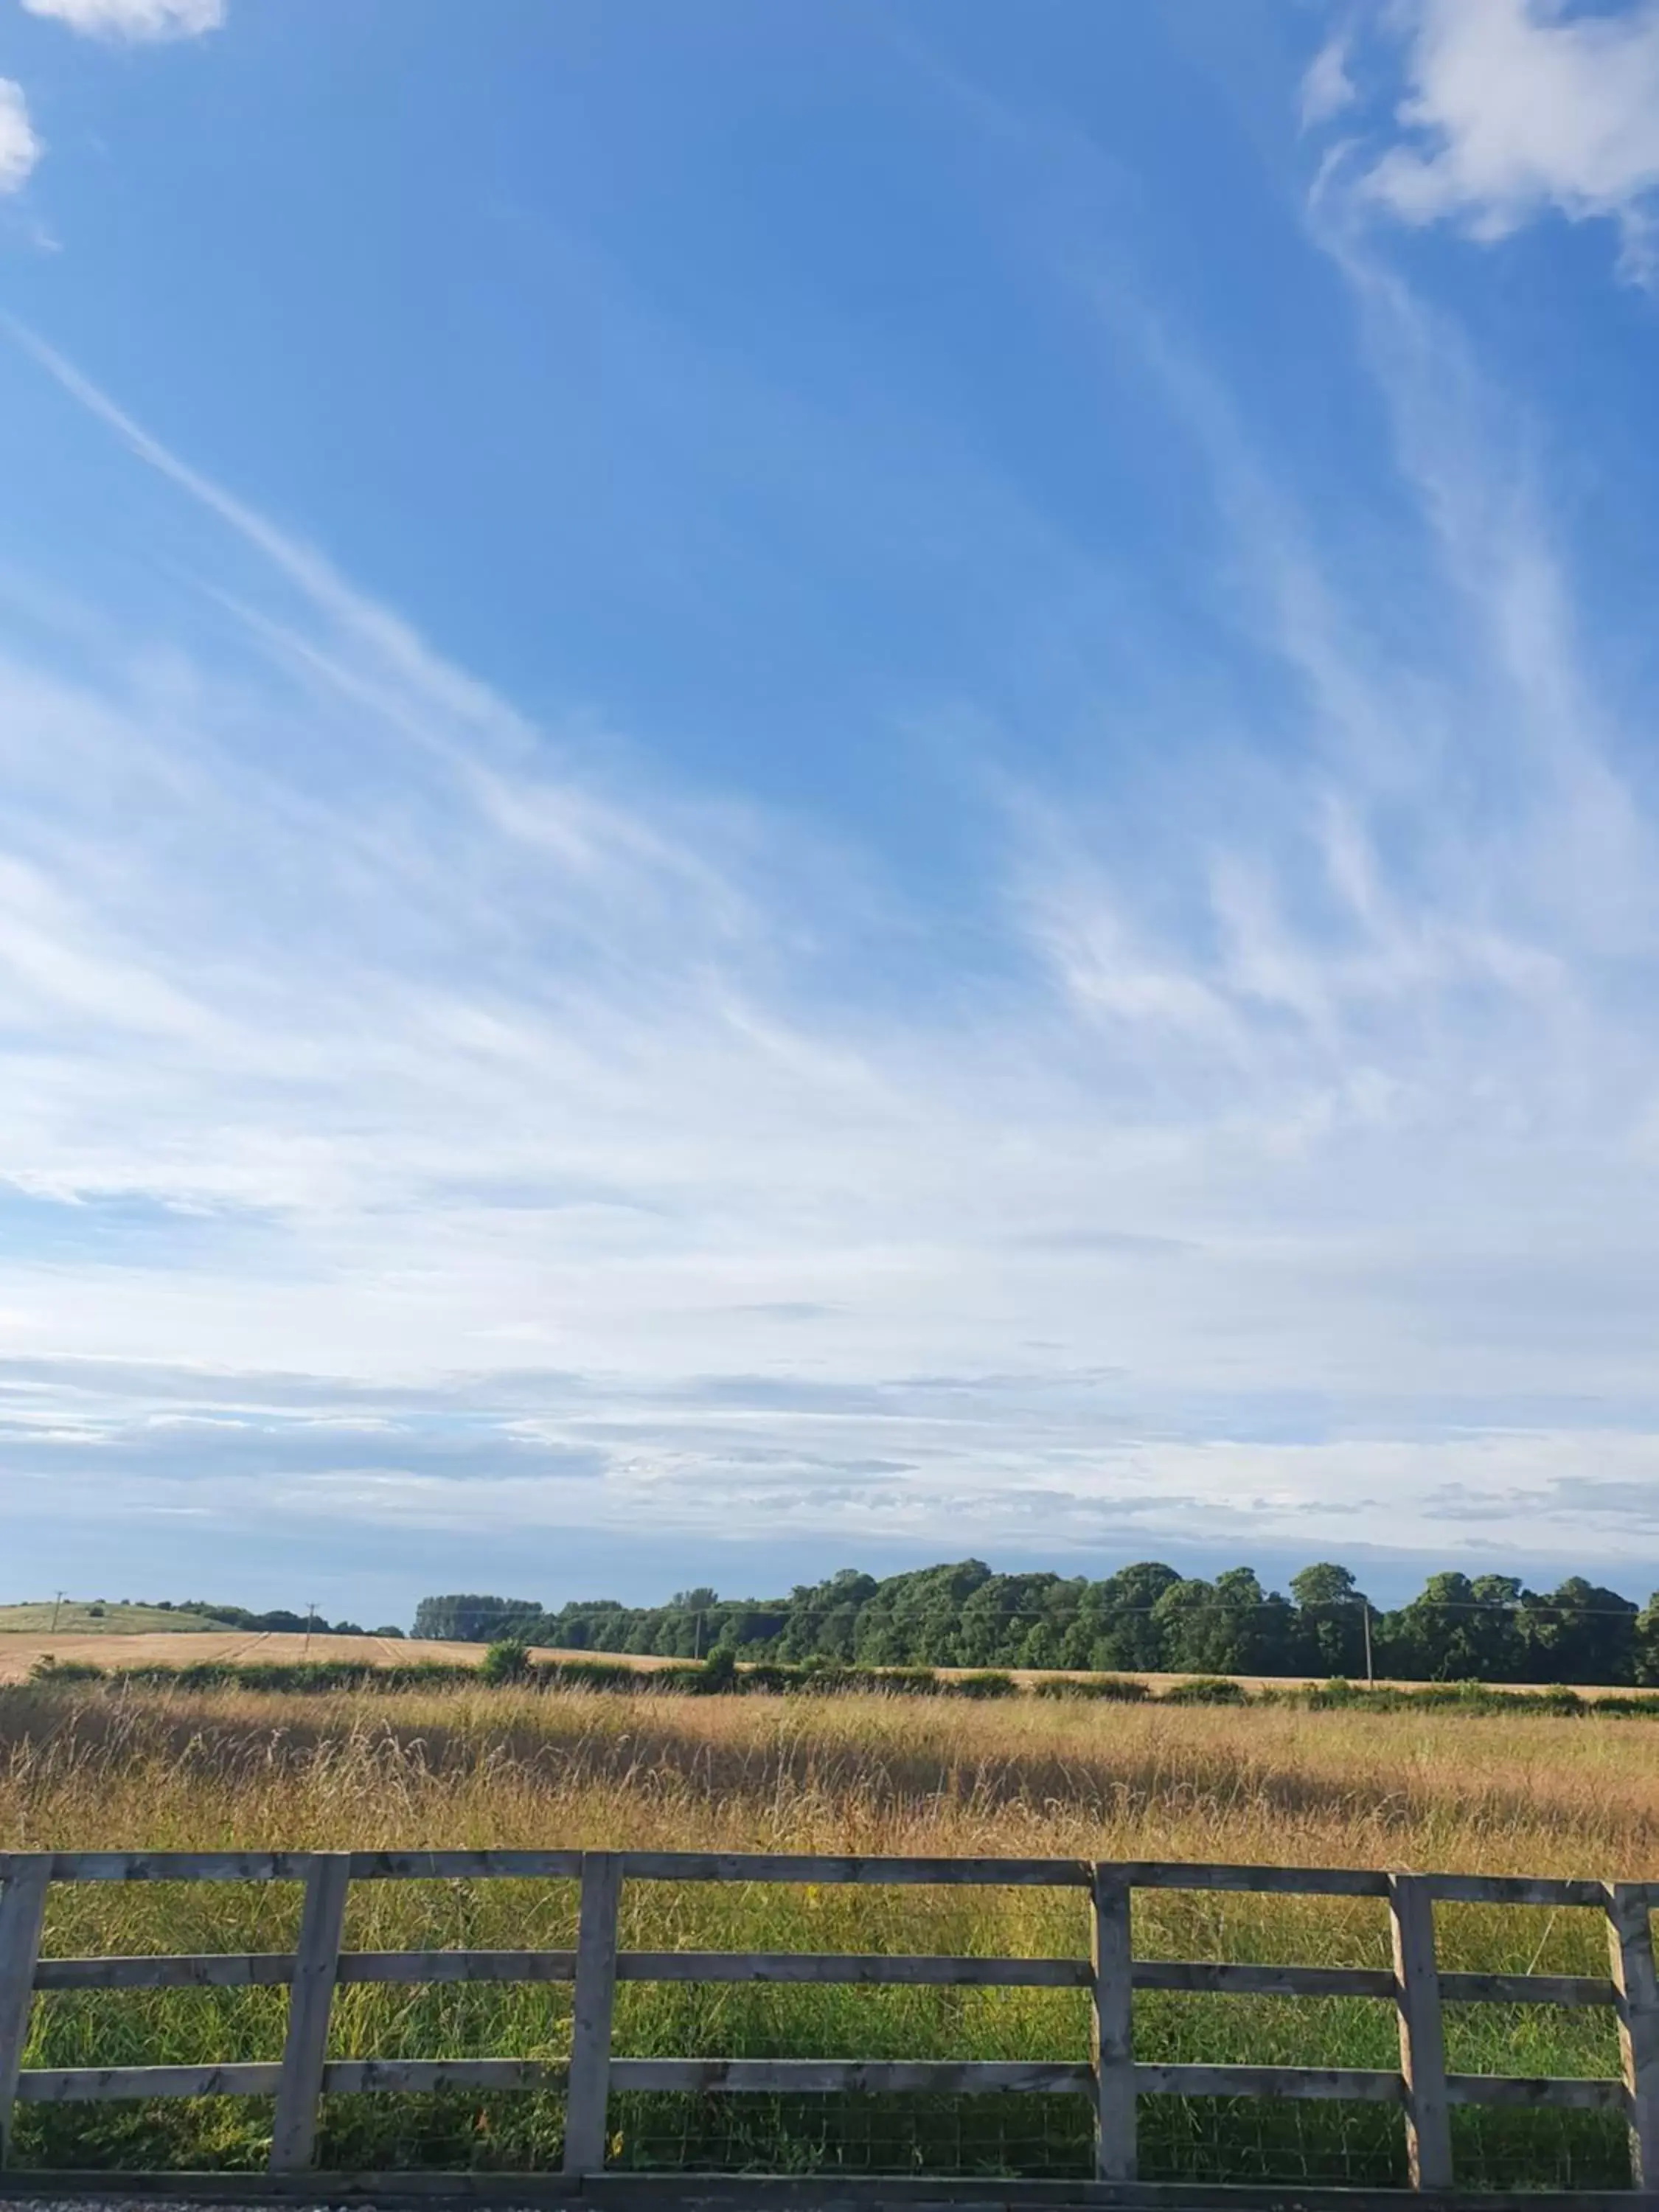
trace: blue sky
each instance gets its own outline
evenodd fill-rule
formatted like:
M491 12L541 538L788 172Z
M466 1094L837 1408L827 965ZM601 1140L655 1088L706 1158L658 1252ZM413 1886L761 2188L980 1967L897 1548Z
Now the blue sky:
M641 1596L695 1580L734 1589L971 1552L1005 1564L1354 1560L1384 1595L1443 1563L1659 1582L1659 6L1452 0L1348 8L1270 0L810 1L0 0L0 1473L6 1584L320 1604L380 1620L434 1587Z

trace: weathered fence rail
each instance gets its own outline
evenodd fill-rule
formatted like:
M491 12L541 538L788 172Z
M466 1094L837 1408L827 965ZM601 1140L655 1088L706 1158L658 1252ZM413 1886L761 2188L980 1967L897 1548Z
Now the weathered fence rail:
M1135 2183L1137 2100L1145 2096L1360 2100L1403 2106L1412 2185L1439 2197L1455 2187L1449 2110L1455 2106L1621 2111L1629 2124L1634 2187L1659 2190L1659 1990L1650 1925L1659 1884L1149 1862L825 1857L814 1855L507 1851L0 1854L0 2163L9 2146L14 2104L176 2096L273 2096L272 2173L299 2174L312 2164L323 2095L442 2088L562 2090L566 2099L564 2172L575 2180L603 2174L611 2094L1072 2093L1093 2100L1100 2182ZM611 2009L618 1981L1079 1988L1091 1993L1091 2050L1074 2063L626 2057L612 2052ZM1067 1887L1086 1892L1093 1935L1088 1959L620 1950L617 1906L625 1881ZM281 2061L44 2069L22 2066L35 1992L275 1986L291 1991ZM305 1886L298 1942L294 1952L88 1958L40 1956L49 1885L92 1881L286 1881ZM1381 2000L1396 2009L1399 2069L1139 2063L1133 2047L1136 1990ZM1141 1960L1133 1954L1132 1904L1136 1889L1215 1890L1386 1899L1393 1933L1393 1970ZM567 2063L510 2058L331 2059L326 2056L332 1992L343 1984L572 1983L572 2039ZM459 1878L563 1878L580 1885L574 1950L350 1952L342 1943L351 1882ZM1455 2074L1447 2070L1441 2008L1448 2002L1610 2006L1618 2020L1623 2074L1603 2081ZM1434 1906L1443 1902L1589 1909L1605 1917L1607 1977L1440 1972L1435 1951Z

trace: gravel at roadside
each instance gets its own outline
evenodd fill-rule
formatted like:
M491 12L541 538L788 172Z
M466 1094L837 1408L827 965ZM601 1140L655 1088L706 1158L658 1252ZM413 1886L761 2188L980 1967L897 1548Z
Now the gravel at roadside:
M348 2205L325 2198L273 2198L167 2197L157 2195L122 2195L118 2190L53 2197L11 2195L0 2185L0 2212L391 2212L391 2208L416 2206L419 2212L446 2212L445 2200L423 2192L417 2199L389 2195L385 2206L355 2197ZM488 2212L546 2212L546 2209L491 2204ZM452 2203L456 2212L467 2212L469 2200L459 2195ZM474 2201L470 2212L483 2212Z

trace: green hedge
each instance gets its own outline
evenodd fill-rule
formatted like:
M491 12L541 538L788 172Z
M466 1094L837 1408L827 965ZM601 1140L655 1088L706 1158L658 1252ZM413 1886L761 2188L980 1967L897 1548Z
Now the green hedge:
M1034 1693L1039 1697L1054 1699L1089 1699L1121 1702L1145 1702L1152 1697L1151 1686L1137 1677L1105 1674L1089 1676L1051 1678L1036 1682Z
M1240 1705L1252 1702L1249 1693L1240 1682L1227 1677L1197 1677L1176 1684L1163 1692L1159 1702L1176 1705Z
M674 1662L648 1669L607 1659L536 1661L523 1645L504 1642L491 1647L481 1666L426 1660L388 1666L337 1660L279 1662L215 1660L121 1668L44 1656L31 1670L31 1685L49 1687L94 1685L198 1690L234 1688L292 1693L356 1691L389 1692L422 1687L579 1689L612 1694L829 1695L848 1692L1003 1700L1021 1694L1012 1675L994 1669L947 1678L919 1668L867 1668L822 1663L738 1665L724 1646L704 1662ZM1231 1677L1200 1677L1172 1685L1156 1696L1148 1684L1133 1676L1103 1675L1047 1678L1036 1683L1032 1693L1042 1698L1232 1706L1269 1704L1314 1710L1426 1711L1489 1717L1659 1717L1659 1696L1620 1695L1591 1700L1563 1686L1504 1692L1470 1681L1375 1688L1339 1679L1307 1689L1274 1686L1253 1693Z

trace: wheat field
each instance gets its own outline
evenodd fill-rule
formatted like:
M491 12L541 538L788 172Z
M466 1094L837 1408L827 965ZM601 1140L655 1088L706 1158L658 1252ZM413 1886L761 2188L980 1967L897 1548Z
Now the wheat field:
M0 1693L0 1843L6 1848L638 1847L1179 1858L1650 1878L1659 1872L1659 1778L1642 1724L1613 1720L934 1700L872 1696L708 1700L459 1687L386 1696L14 1689ZM611 2156L622 2165L1083 2173L1090 2154L1081 2099L746 2100L617 2098ZM1077 2058L1087 2052L1079 1992L629 1984L618 1996L619 2054ZM1086 1954L1083 1899L1070 1892L637 1884L624 1892L625 1947ZM1397 2179L1399 2115L1383 2108L1145 2100L1143 2171L1197 2179ZM29 2065L192 2063L280 2055L284 1995L259 1990L46 1996L36 2002ZM1391 2067L1395 2029L1384 2002L1141 1994L1135 2002L1139 2057ZM1389 1946L1382 1903L1170 1892L1136 1899L1138 1956L1385 1966ZM48 1953L289 1948L298 1922L292 1885L58 1885L46 1930ZM330 2166L544 2165L558 2155L557 2098L446 2096L326 2100L322 2155ZM331 2049L338 2057L563 2056L568 1989L452 1986L340 1990ZM16 2154L23 2163L258 2164L270 2114L257 2100L23 2110ZM350 1948L562 1948L574 1941L574 1884L498 1881L357 1885L345 1939ZM1471 2181L1617 2185L1627 2177L1622 2125L1606 2116L1462 2111L1455 2114L1462 2175ZM1619 2071L1610 2014L1488 2006L1448 2008L1449 2063L1455 2071L1607 2075ZM1443 1966L1604 1973L1606 1939L1595 1914L1442 1907Z

